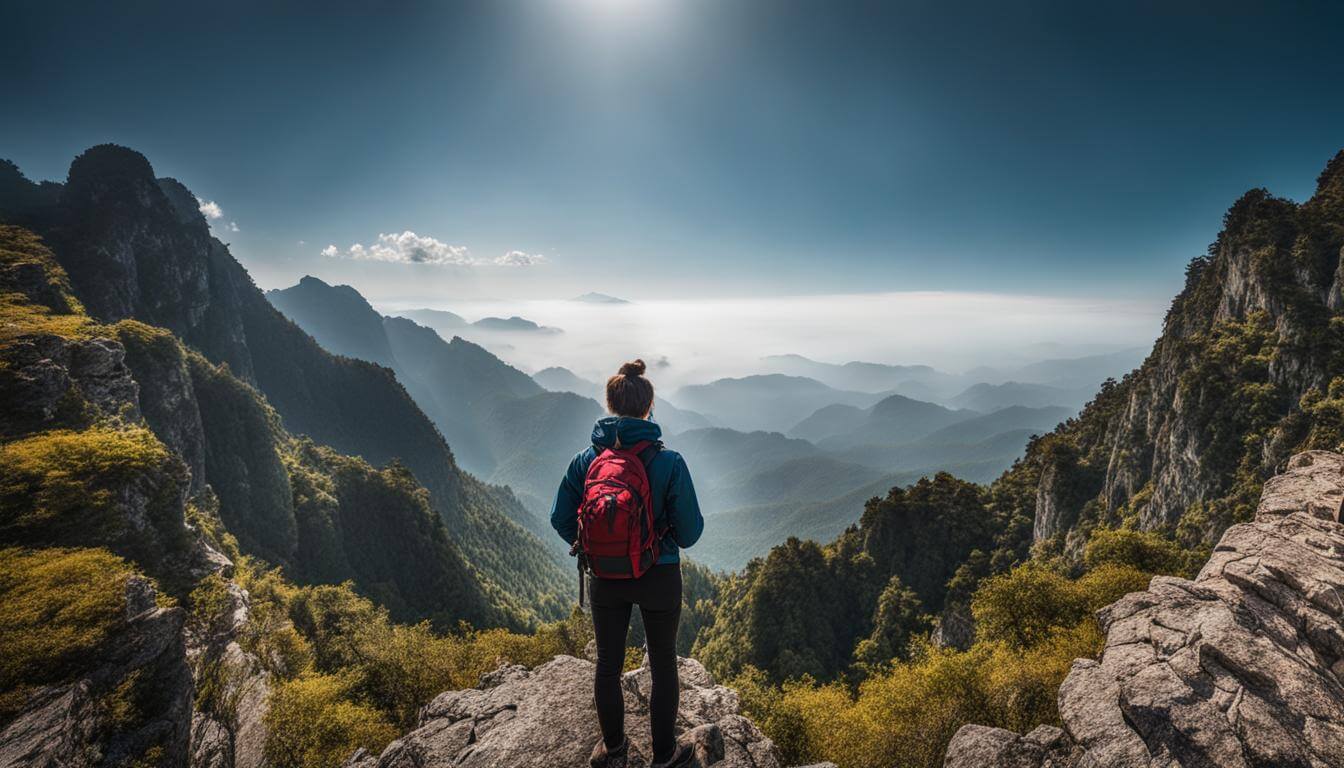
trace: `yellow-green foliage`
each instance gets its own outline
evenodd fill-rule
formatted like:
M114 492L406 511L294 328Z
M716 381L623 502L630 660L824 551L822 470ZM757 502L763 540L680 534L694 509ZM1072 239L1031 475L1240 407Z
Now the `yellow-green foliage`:
M0 692L0 719L14 712L34 686L59 682L79 673L112 632L124 621L125 581L132 571L128 563L101 549L50 549L34 551L10 548L0 551Z
M1149 576L1128 565L1104 561L1075 581L1032 561L1004 574L984 580L971 600L977 626L977 642L967 651L935 648L925 641L912 643L909 660L867 668L873 673L853 691L843 683L820 685L807 678L771 687L767 676L751 668L731 683L741 692L745 709L782 750L787 764L829 760L844 768L934 768L941 765L947 742L961 725L973 722L1024 732L1040 724L1057 724L1056 692L1075 658L1096 656L1104 640L1092 613L1129 592L1145 589Z
M1193 553L1155 532L1129 529L1096 529L1088 540L1084 554L1084 566L1090 570L1107 564L1128 566L1143 572L1192 575L1198 564L1206 559L1202 551Z
M972 608L978 639L1004 643L1017 648L1027 648L1048 640L1056 631L1074 627L1098 609L1129 592L1146 589L1149 576L1129 566L1105 564L1075 580L1070 580L1056 572L1034 562L1029 562L1006 573L986 579L973 598Z
M506 662L534 666L562 653L579 654L592 635L587 618L577 613L566 621L545 625L529 636L501 629L473 630L464 625L454 634L437 634L428 622L410 625L392 623L386 609L357 594L350 584L299 587L285 579L278 569L267 569L245 555L237 560L236 579L250 594L251 613L238 641L259 657L278 685L272 699L272 731L267 751L277 768L292 768L339 763L357 747L378 749L395 733L414 727L418 710L440 691L475 686L480 676ZM199 605L210 606L216 587L202 586Z
M139 484L148 504L146 512L165 537L180 536L182 521L174 519L180 491L177 462L151 432L139 425L95 426L82 431L56 430L38 434L0 446L0 534L10 540L33 544L57 545L101 542L123 533L127 520L113 513L119 496L129 485Z
M189 607L188 622L194 632L206 638L227 630L231 621L234 603L229 591L227 581L218 574L210 574L196 583L188 597Z
M26 229L0 223L0 343L27 334L47 333L68 337L97 335L103 329L85 315L82 307L73 296L67 275L38 237Z
M276 768L328 768L341 764L358 746L377 751L398 735L396 729L376 709L350 701L348 685L341 676L313 674L278 684L272 692L265 720L268 727L268 736L265 748L266 756Z

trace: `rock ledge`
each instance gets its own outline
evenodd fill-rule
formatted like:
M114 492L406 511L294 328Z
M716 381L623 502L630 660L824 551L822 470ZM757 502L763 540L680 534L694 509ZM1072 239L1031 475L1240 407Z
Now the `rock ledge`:
M1267 481L1254 521L1229 528L1194 581L1156 576L1147 591L1129 594L1097 614L1108 637L1100 660L1076 660L1058 695L1063 730L1043 726L1024 736L1000 729L968 724L959 730L949 745L944 768L1175 768L1179 766L1218 766L1222 768L1344 766L1344 525L1339 524L1344 492L1344 455L1315 451L1294 456L1286 472Z
M587 768L590 751L600 736L592 696L593 663L563 654L532 670L517 666L505 666L483 677L479 688L441 693L421 710L419 727L389 745L379 757L360 751L347 761L346 768L418 768L425 766L539 768ZM781 768L774 744L740 713L737 692L715 684L706 670L695 660L680 658L681 692L678 727L683 741L693 744L700 766L720 768ZM626 705L626 729L631 742L631 768L643 768L649 761L647 709L651 678L646 667L625 674L622 679Z

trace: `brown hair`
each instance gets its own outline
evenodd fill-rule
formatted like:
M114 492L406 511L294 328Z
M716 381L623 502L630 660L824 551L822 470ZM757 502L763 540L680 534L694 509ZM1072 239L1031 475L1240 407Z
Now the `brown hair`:
M607 380L606 387L606 398L608 410L615 415L642 418L650 412L654 398L654 389L652 383L643 375L647 367L641 358L622 365L618 373Z

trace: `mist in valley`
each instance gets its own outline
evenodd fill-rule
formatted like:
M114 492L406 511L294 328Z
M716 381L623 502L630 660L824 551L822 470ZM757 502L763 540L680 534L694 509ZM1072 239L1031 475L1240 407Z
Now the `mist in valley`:
M1160 329L1164 306L1157 302L959 292L912 291L864 294L704 299L668 299L616 304L595 304L572 300L454 301L436 305L390 301L376 303L377 310L394 316L419 307L449 311L471 323L487 317L520 317L543 327L541 331L493 331L470 326L437 329L443 336L459 335L480 344L505 361L530 374L557 365L591 381L602 381L626 359L643 357L660 392L673 398L681 386L780 370L765 358L793 354L829 364L861 361L895 365L926 365L947 373L1004 380L1015 368L1041 360L1088 356L1150 346Z

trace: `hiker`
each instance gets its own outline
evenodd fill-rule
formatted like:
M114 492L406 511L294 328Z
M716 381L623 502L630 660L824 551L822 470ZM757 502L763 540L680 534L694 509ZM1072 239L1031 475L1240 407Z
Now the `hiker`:
M653 384L644 376L646 365L639 359L626 363L606 383L607 408L611 415L595 422L590 446L572 460L557 492L551 515L551 525L570 545L579 562L580 606L583 602L586 574L597 652L594 695L602 737L592 752L592 768L626 768L629 746L624 730L624 703L620 683L632 606L638 605L644 625L652 683L649 715L653 752L651 768L682 768L692 763L692 747L677 742L675 731L679 700L676 642L682 594L678 549L692 546L702 534L703 522L690 475L682 456L662 446L660 426L650 419L654 398Z

